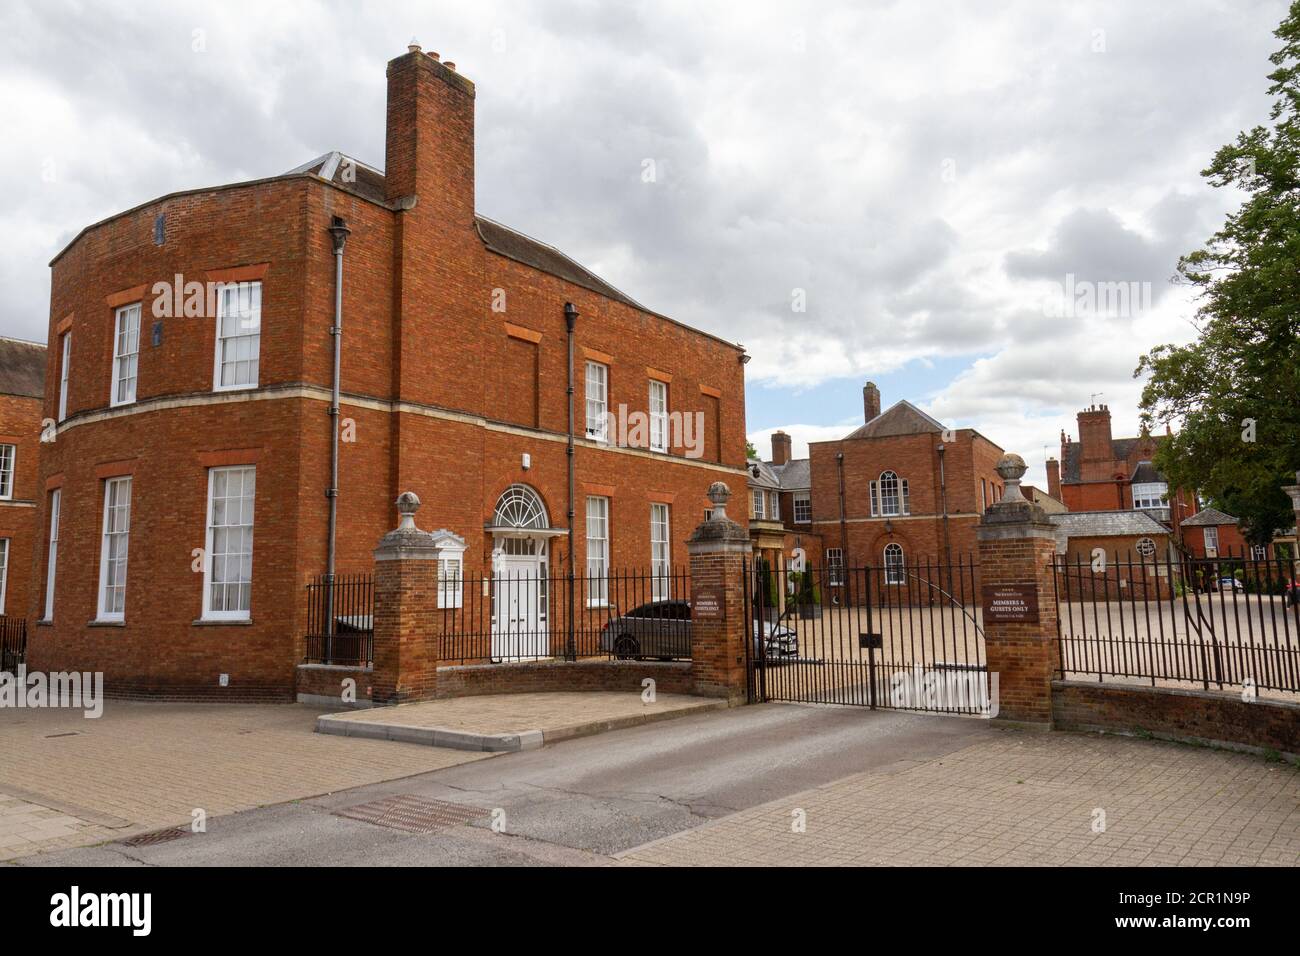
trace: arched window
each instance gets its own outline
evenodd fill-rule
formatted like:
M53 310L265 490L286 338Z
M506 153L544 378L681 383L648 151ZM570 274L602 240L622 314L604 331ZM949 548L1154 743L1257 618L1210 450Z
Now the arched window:
M905 571L904 554L902 546L897 543L889 543L884 550L885 578L886 584L899 585L905 583Z
M493 524L500 527L536 529L546 529L549 524L545 508L538 494L529 485L513 484L506 489L498 500L494 513Z
M878 480L870 483L871 512L872 516L893 516L910 514L909 490L907 480L900 480L897 474L890 469L881 474Z
M1149 559L1155 556L1156 552L1156 545L1154 541L1148 537L1143 537L1136 543L1136 549L1139 555L1144 559Z

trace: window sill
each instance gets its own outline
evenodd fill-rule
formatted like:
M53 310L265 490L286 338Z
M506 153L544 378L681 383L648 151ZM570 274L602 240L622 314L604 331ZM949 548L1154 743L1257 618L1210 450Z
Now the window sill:
M95 619L88 622L86 627L125 627L127 623L123 620L107 620Z
M605 599L601 601L589 601L585 604L588 609L604 609L612 607L611 603Z
M49 627L54 625L54 619L40 619L36 621L36 627Z
M226 619L200 618L193 620L191 626L202 626L206 627L221 626L250 626L255 622L250 618Z

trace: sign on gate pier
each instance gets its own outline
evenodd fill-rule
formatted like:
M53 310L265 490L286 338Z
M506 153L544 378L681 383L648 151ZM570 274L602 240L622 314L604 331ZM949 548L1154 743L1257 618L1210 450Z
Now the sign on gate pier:
M982 606L984 623L998 623L1037 622L1039 618L1037 588L1032 582L1021 584L985 584L982 588Z
M725 619L725 603L721 589L713 588L698 588L693 592L692 611L692 617L698 619Z

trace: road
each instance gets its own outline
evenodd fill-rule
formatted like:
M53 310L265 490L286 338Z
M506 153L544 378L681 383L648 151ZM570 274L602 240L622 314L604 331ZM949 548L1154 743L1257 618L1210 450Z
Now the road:
M206 832L151 846L103 845L24 858L21 865L131 866L136 865L598 865L608 863L612 855L760 804L866 771L905 768L995 737L1000 733L979 720L846 708L770 704L690 717L564 742L538 750L498 757L312 799L212 818ZM399 793L475 807L482 811L475 823L428 834L410 833L338 816L335 812ZM506 825L503 834L490 829L491 811Z

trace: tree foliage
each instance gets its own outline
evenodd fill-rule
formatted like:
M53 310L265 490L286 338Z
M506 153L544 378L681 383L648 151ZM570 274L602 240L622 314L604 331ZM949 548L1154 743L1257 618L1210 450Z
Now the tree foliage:
M1134 375L1150 374L1140 401L1145 423L1182 423L1176 436L1161 443L1156 462L1174 487L1195 488L1217 507L1241 518L1252 543L1263 543L1296 520L1281 485L1294 483L1300 459L1300 0L1296 1L1275 34L1283 44L1272 56L1270 125L1255 127L1219 149L1203 174L1216 188L1236 188L1245 194L1244 201L1202 248L1183 256L1177 268L1181 278L1200 289L1196 341L1184 346L1158 345L1143 356Z

